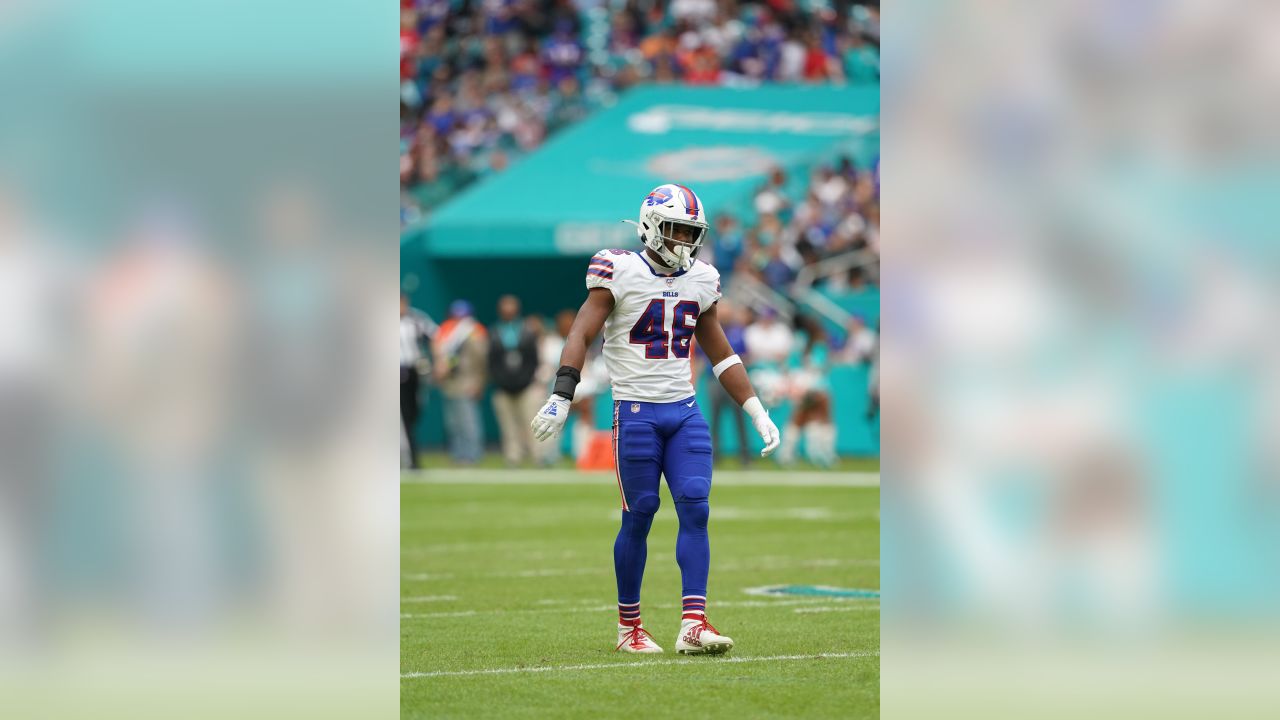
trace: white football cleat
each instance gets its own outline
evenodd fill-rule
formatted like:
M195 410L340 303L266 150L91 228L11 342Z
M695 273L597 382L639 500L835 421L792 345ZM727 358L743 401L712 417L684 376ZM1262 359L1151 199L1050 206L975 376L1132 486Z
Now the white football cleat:
M701 654L716 655L727 653L734 645L734 641L730 638L719 633L705 618L697 619L686 619L682 620L681 630L677 637L676 650L680 654L697 655Z
M659 647L645 628L641 625L634 626L618 624L618 644L615 651L635 653L662 653L663 649Z

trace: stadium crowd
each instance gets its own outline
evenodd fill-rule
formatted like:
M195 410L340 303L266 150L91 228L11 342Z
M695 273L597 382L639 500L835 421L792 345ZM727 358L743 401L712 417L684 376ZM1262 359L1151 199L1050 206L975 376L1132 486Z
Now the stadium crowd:
M618 93L640 82L748 86L761 83L829 82L848 83L879 81L879 2L769 0L765 2L715 0L402 0L400 41L402 225L419 223L429 211L479 177L505 169L514 159L539 147L551 134L614 102Z

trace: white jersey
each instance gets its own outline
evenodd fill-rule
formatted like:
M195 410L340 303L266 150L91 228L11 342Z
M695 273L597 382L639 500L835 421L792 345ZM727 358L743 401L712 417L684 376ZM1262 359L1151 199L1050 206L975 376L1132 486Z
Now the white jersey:
M626 250L603 250L591 258L586 278L587 288L606 288L614 295L615 307L605 322L603 354L611 379L614 399L647 402L673 402L693 396L690 362L691 342L698 317L721 298L719 274L711 265L696 260L688 270L666 275L659 273L639 253Z

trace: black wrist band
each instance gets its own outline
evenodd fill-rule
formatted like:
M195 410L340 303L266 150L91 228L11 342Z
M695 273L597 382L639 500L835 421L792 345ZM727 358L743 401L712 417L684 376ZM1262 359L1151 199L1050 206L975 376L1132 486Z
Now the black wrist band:
M579 383L581 379L581 372L577 369L567 365L560 367L556 374L556 380L553 389L553 394L561 395L571 400L573 399L576 387Z

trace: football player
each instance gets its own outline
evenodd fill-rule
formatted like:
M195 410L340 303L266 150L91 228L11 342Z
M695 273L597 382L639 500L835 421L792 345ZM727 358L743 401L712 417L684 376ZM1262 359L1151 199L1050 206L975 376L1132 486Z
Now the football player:
M587 299L579 309L563 348L553 393L531 423L539 441L557 436L564 426L589 344L603 328L605 335L603 354L611 379L613 396L613 451L622 507L621 526L614 548L619 610L617 651L655 653L663 651L642 625L639 601L650 527L660 504L660 475L666 478L679 520L676 554L682 577L683 613L675 648L681 654L720 654L732 649L733 640L717 631L706 619L706 592L709 564L708 519L712 469L712 444L708 426L697 406L691 381L690 342L695 337L713 365L714 375L752 420L765 445L760 455L767 456L779 446L780 434L753 389L739 357L733 352L717 319L717 302L721 295L718 271L696 258L708 231L705 209L696 194L684 185L664 184L651 191L641 204L637 231L645 247L639 253L624 249L604 250L592 257L586 273Z

